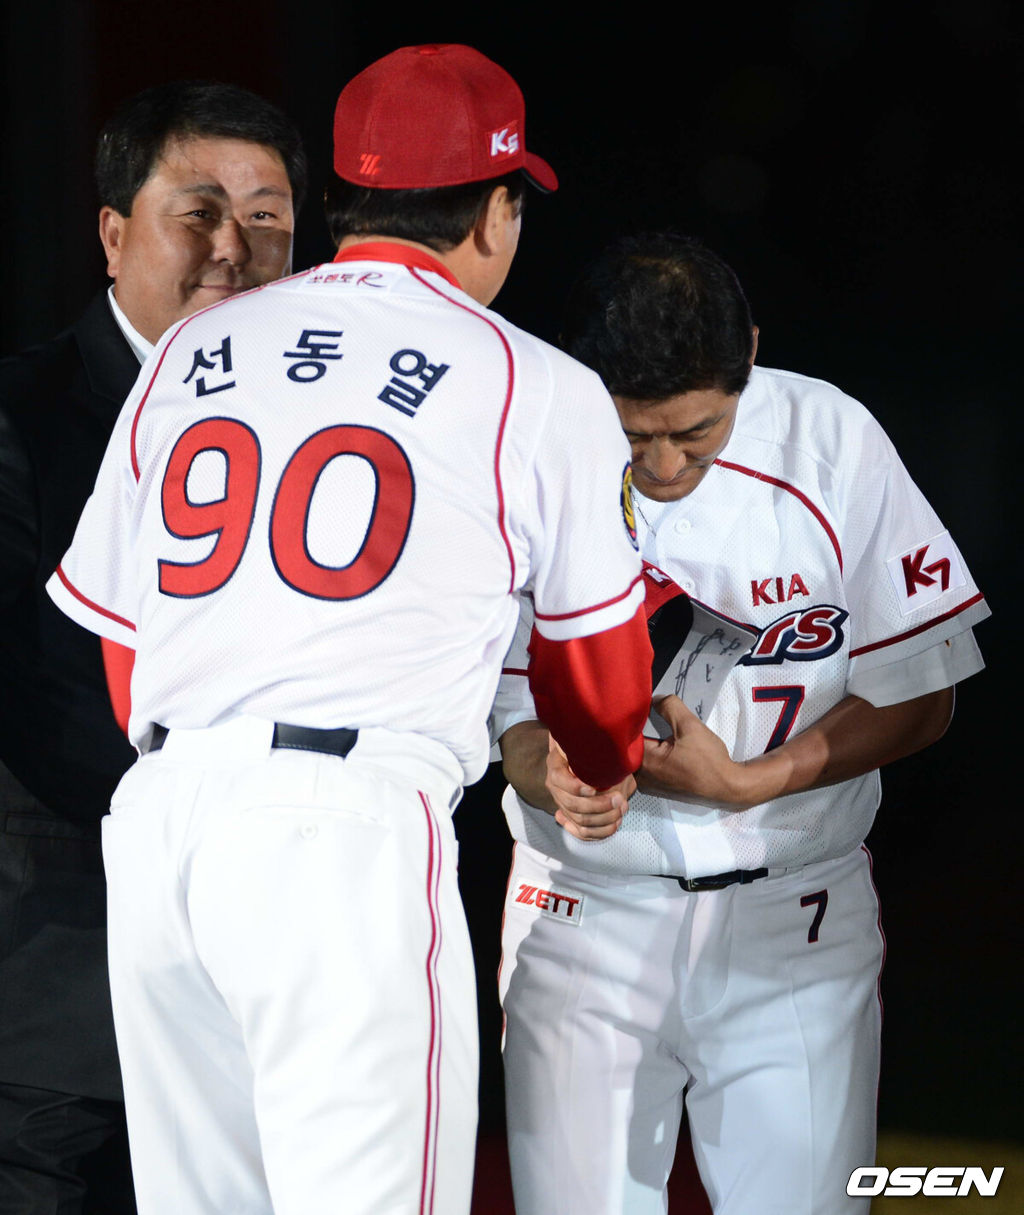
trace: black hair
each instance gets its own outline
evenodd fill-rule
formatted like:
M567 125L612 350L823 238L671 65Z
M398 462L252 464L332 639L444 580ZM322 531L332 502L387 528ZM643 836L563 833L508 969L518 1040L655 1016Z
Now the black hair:
M748 379L753 348L753 327L748 303L734 271L696 239L669 231L626 236L613 244L585 269L570 291L561 328L561 342L567 352L597 372L613 395L651 403L694 390L717 389L730 395L741 392Z
M148 179L170 140L201 137L238 139L260 144L279 152L291 186L294 208L297 213L305 194L308 170L305 152L297 129L278 107L243 87L211 81L190 80L172 82L148 88L121 103L102 129L98 141L95 160L95 177L101 205L109 206L124 216L130 216L135 195Z
M363 187L332 175L325 193L325 212L330 233L336 245L345 237L377 235L414 241L439 252L446 252L458 246L468 236L483 213L494 189L505 185L511 202L521 210L525 202L526 179L520 169L504 176L460 185L423 189L388 189Z

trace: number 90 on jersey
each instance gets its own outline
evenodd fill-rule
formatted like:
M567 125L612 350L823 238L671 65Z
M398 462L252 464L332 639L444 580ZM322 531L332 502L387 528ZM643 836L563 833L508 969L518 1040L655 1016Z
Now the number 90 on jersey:
M400 559L411 525L415 495L413 472L405 451L392 437L379 429L357 425L337 425L324 428L305 439L291 455L273 492L268 541L273 565L281 579L299 593L326 600L349 600L367 595L386 579ZM253 429L236 419L215 416L195 423L180 436L170 455L161 488L163 519L168 532L180 540L214 540L208 555L193 563L159 559L159 590L168 596L192 598L213 594L235 573L250 543L263 470L260 441ZM331 462L346 455L364 461L374 477L373 503L362 541L352 560L338 567L320 562L311 554L308 533L311 508L317 486ZM223 496L197 502L189 496L189 475L208 452L223 462Z

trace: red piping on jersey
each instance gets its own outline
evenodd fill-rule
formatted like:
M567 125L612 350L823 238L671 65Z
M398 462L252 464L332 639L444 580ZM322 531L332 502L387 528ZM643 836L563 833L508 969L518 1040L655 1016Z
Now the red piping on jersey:
M979 591L975 596L957 607L935 618L907 631L887 639L859 647L850 651L850 658L869 652L890 646L926 631L945 621L954 617L975 604L983 600L983 595Z
M830 540L838 561L840 572L844 570L841 550L837 536L820 510L806 495L792 485L770 475L718 458L713 463L729 469L773 485L790 493L805 505L818 521Z
M501 985L505 959L504 943L505 937L505 926L508 904L508 897L512 888L512 879L516 866L518 841L513 840L510 869L506 881L506 891L502 906L502 913L499 934L499 941L501 945L499 952L499 959L496 977L496 984L499 991ZM502 1001L501 1016L501 1041L504 1041L507 1024L507 1018Z
M880 1025L884 1023L884 1005L881 987L881 981L887 957L887 943L881 919L881 901L877 887L874 880L873 865L873 858L867 846L862 843L861 849L867 857L869 881L875 895L877 911L877 926L882 948L882 955L876 980L876 996L879 1008ZM880 1075L876 1075L876 1116L879 1097Z
M629 596L638 583L642 581L642 573L631 582L627 588L620 594L603 602L572 612L554 615L545 615L539 612L535 613L535 618L548 621L557 621L570 619L598 611L621 601Z
M140 481L140 468L137 455L136 438L140 415L172 342L168 342L162 353L133 418L130 435L130 450L131 466L136 482Z
M505 524L505 504L500 472L500 460L502 444L510 406L514 382L514 362L510 345L498 326L487 317L482 315L464 304L447 296L434 285L424 280L411 265L410 272L418 281L450 303L461 308L490 326L497 335L505 351L508 372L506 394L500 420L495 448L494 468L496 489L498 500L498 527L509 558L511 574L509 593L513 593L515 589L515 561Z
M136 447L136 435L141 413L165 358L174 341L186 325L201 315L251 293L262 290L272 284L264 283L201 309L183 320L165 346L133 419L130 436L130 452L132 469L137 483L141 477ZM310 271L306 270L276 282L288 281L305 276Z
M119 616L90 600L74 586L59 564L55 572L62 583L71 595L96 613L113 621L135 632L137 627L129 621Z
M420 1215L429 1215L433 1212L436 1180L438 1128L440 1096L441 1012L437 967L441 944L441 933L438 895L440 879L440 843L437 823L427 796L420 791L419 796L424 809L428 836L426 894L431 923L431 934L426 963L426 974L430 1003L430 1028L428 1049L426 1083L426 1109L420 1207Z
M334 263L350 261L378 261L402 265L411 270L418 269L439 274L455 287L461 289L461 285L450 269L438 259L421 249L388 241L370 241L356 245L347 246L339 251L333 259Z

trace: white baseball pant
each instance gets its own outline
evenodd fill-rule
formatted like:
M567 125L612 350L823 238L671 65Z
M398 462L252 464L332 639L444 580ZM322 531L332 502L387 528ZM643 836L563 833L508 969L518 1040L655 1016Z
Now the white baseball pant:
M571 869L517 843L505 909L500 989L506 1020L504 1050L509 1148L517 1213L521 1215L663 1215L684 1098L698 1169L716 1215L849 1215L869 1204L846 1196L846 1184L855 1166L874 1163L881 1010L877 991L884 947L867 851L721 890L691 894L662 877L617 877Z
M363 734L348 758L270 749L269 724L242 719L204 731L171 731L162 750L145 756L124 776L104 825L104 853L108 876L111 986L140 1215L306 1215L451 1215L470 1211L477 1099L477 1029L473 960L456 878L456 845L450 817L452 788L415 763Z

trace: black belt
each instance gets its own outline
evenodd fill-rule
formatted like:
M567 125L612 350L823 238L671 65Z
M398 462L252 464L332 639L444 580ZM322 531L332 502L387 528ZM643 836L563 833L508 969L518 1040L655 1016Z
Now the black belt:
M766 867L752 870L736 870L724 873L691 879L680 877L672 877L680 886L684 890L688 892L698 892L721 889L734 884L747 884L767 876L769 871Z
M358 739L358 729L347 728L322 729L274 723L271 747L278 749L297 749L344 757L352 751ZM162 749L169 732L168 728L154 723L150 745L146 753Z

